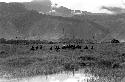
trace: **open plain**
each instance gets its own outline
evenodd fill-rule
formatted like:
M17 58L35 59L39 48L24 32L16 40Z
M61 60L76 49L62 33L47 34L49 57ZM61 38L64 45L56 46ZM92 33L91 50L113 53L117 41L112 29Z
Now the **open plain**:
M30 45L24 44L0 44L0 75L1 79L5 79L10 81L10 79L18 79L18 82L19 82L19 79L30 78L32 78L38 76L45 77L46 79L55 74L58 74L55 77L59 76L59 74L64 74L66 77L66 74L70 73L70 75L75 76L75 75L84 73L94 75L95 77L99 77L98 80L99 80L99 78L104 79L102 81L94 81L97 82L121 82L121 81L125 76L125 43L107 43L87 44L59 44L55 43L57 44L34 44ZM84 72L77 72L81 70L84 70ZM106 77L107 81L103 81ZM41 79L39 82L43 82ZM7 82L5 81L0 81L1 82ZM58 82L64 82L62 81L57 81ZM74 80L74 82L78 82L76 81ZM86 82L88 81L84 81L82 82ZM50 82L52 82L51 81L47 81ZM55 81L53 81L53 82L57 82Z

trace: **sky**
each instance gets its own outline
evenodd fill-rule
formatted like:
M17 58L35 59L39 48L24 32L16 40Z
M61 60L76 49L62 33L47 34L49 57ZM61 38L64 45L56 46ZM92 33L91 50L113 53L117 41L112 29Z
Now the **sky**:
M101 12L104 13L102 12L106 12L111 13L107 11L109 10L104 9L101 9L102 6L111 7L116 7L125 8L125 0L52 0L52 2L59 3L57 4L62 5L72 9L87 10L88 11L97 13Z
M60 6L64 6L71 9L80 10L91 12L96 13L106 13L104 12L109 13L111 12L106 9L101 9L102 6L109 7L114 7L123 8L124 10L125 6L125 0L51 0L52 3L56 3ZM0 2L29 2L33 0L31 0L0 0ZM42 1L44 0L40 0Z
M0 2L8 2L6 3L11 2L29 2L33 0L0 0Z

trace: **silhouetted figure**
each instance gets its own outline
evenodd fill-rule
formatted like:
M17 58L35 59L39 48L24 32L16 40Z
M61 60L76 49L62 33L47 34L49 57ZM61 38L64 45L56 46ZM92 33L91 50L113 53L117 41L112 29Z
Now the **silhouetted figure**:
M69 47L69 45L66 45L61 48L63 49L68 49Z
M62 49L66 49L66 46L62 46Z
M75 45L72 45L72 49L76 49Z
M40 45L40 49L42 49L42 45Z
M68 45L67 44L66 49L69 49L70 47L70 45Z
M59 51L60 47L59 49L59 46L56 46L55 49L57 51Z
M52 50L52 46L51 45L50 50Z
M35 48L32 46L33 47L29 50L33 50L34 52Z
M69 49L74 49L75 48L74 45L69 45Z
M76 49L76 46L74 45L65 45L67 46L63 46L62 49L72 49L70 50ZM77 46L77 49L79 47L80 49L80 46Z
M94 49L92 45L91 49Z
M36 46L36 50L40 49L38 48L40 47Z
M119 63L117 63L113 65L112 68L120 68L121 67Z
M81 49L81 47L82 46L78 45L74 48L79 49Z
M110 42L113 43L120 43L119 40L114 39Z
M88 49L88 45L87 47L86 45L84 49Z

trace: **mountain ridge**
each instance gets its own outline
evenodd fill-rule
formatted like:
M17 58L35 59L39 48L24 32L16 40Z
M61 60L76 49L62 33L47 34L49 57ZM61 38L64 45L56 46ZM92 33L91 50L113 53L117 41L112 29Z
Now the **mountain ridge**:
M89 39L93 37L93 36L97 38L98 39L100 39L105 36L107 32L103 30L105 29L105 28L98 24L91 22L87 20L81 20L70 17L54 16L49 15L41 14L34 10L30 10L26 9L23 5L14 3L6 3L8 4L4 4L4 8L3 8L5 12L4 13L0 13L1 15L0 20L1 18L0 25L0 29L4 31L0 33L0 37L3 38L3 37L9 39L32 39L49 40L57 40L61 38L72 38ZM8 10L10 9L13 9L13 11ZM21 9L21 12L18 10ZM4 34L1 33L5 32L4 33ZM2 7L1 10L2 12Z
M124 27L125 21L124 23L125 17L125 15L123 14L114 15L102 14L104 13L100 14L91 13L87 12L87 14L75 15L70 16L66 16L67 12L71 13L68 10L65 14L58 6L58 9L56 9L64 14L65 15L56 15L49 14L41 13L34 9L27 9L27 7L23 4L25 3L0 3L0 4L5 5L0 8L0 28L2 31L1 30L0 35L1 39L4 35L5 38L12 39L29 39L52 40L56 40L62 38L74 38L87 39L91 39L102 40L103 38L107 39L112 37L113 38L122 39L124 38L122 33L124 33ZM67 8L66 8L63 10L67 10ZM51 10L47 10L47 12L49 11ZM29 1L27 4L30 3ZM49 7L51 8L50 4ZM3 10L4 12L4 13L2 12ZM63 7L61 8L63 9ZM12 12L11 10L12 8ZM111 37L108 37L109 36ZM108 38L105 38L106 37Z

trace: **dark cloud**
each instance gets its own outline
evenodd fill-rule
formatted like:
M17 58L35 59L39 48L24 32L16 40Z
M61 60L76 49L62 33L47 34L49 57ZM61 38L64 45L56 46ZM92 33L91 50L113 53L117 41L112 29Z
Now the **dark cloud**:
M114 13L117 14L125 13L125 9L124 8L116 7L108 7L104 6L102 7L101 8L101 9L105 9Z

